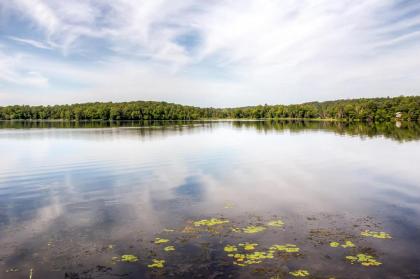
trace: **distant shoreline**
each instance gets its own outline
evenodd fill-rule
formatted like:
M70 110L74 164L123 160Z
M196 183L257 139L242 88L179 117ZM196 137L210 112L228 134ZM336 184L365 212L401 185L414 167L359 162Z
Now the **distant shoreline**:
M209 118L211 119L202 119L180 120L173 120L169 119L163 120L156 119L152 120L114 120L92 119L84 119L80 120L72 119L0 119L1 122L14 122L12 121L19 122L145 122L149 121L164 122L181 122L185 121L190 122L199 122L203 121L210 122L224 122L222 121L231 122L236 121L245 122L268 121L302 121L337 122L348 122L342 119L332 119L310 118L250 118L221 118L215 119Z
M146 101L137 101L116 103L104 102L65 105L39 106L17 105L0 107L0 120L69 121L164 121L209 120L213 121L228 120L290 120L335 121L383 122L392 121L420 121L420 96L402 96L390 98L369 98L353 99L285 105L263 105L228 108L196 107L164 102Z

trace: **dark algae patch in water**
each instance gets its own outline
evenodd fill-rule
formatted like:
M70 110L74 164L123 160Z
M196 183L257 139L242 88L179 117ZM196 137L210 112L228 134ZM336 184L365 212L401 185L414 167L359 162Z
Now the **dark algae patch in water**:
M343 227L339 216L322 215L315 217L302 217L298 220L293 219L289 221L252 215L252 217L239 216L235 218L213 217L186 221L178 226L171 225L171 229L163 228L153 235L131 232L137 236L132 239L132 243L122 242L107 244L92 243L90 247L80 247L74 250L77 241L74 237L68 242L58 239L48 241L46 247L39 251L33 251L32 259L23 265L13 266L14 259L2 259L2 267L10 266L3 270L2 278L27 278L181 278L292 278L296 277L309 278L380 278L375 276L381 273L380 269L387 264L385 253L379 249L390 241L399 241L383 231L372 231L366 228L378 227L370 218L361 223L353 224L346 223Z

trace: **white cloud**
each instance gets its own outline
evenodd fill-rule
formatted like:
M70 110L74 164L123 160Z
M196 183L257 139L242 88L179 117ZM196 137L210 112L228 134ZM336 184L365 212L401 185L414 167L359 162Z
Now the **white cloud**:
M17 42L29 45L36 48L51 50L52 48L52 47L42 42L41 42L34 40L29 39L21 38L10 36L9 39L10 39Z
M48 79L43 74L38 71L30 69L34 66L27 64L28 57L23 55L10 54L6 55L0 49L0 84L2 84L2 81L13 84L22 86L27 86L44 87L48 85Z
M27 71L39 73L37 79L27 78L34 84L40 85L53 78L86 84L85 88L70 91L57 84L50 83L51 91L43 94L52 95L51 102L63 100L71 102L97 99L152 99L191 103L198 105L244 105L258 103L285 103L342 98L414 94L420 93L420 59L415 59L420 53L418 27L420 23L420 3L395 0L345 0L341 1L323 0L302 1L284 0L205 1L201 2L189 0L180 1L158 0L149 1L113 0L68 1L38 0L15 0L0 4L1 9L22 19L19 23L22 30L30 30L34 25L44 36L30 39L17 34L11 39L39 48L50 48L57 57L40 57L33 53ZM23 80L21 70L19 75L0 64L0 80ZM73 59L82 54L89 58L93 52L104 63L76 64ZM13 51L14 55L30 55ZM55 64L54 70L45 66ZM66 92L66 98L58 92Z

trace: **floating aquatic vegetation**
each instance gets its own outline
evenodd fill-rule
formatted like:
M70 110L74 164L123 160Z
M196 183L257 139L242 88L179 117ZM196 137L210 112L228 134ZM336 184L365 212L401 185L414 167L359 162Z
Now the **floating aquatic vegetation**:
M256 243L251 243L245 242L247 243L239 243L239 247L240 246L245 250L254 250L257 245L258 247L258 244Z
M11 269L7 269L6 272L6 273L13 272L17 272L20 270L17 268L9 268Z
M245 233L251 234L256 233L262 232L262 231L266 230L266 228L262 226L249 226L242 229L244 230L241 230Z
M173 232L176 230L172 229L168 229L166 228L162 231L165 232Z
M128 262L132 263L133 262L137 262L138 260L137 256L128 254L126 255L122 255L121 257L121 261L124 262Z
M350 261L352 265L353 264L357 262L364 266L378 266L382 264L382 263L376 260L373 256L365 254L358 254L355 256L346 256L346 259Z
M164 251L168 252L171 251L175 251L176 250L174 246L166 246L164 249Z
M281 220L274 220L269 222L266 224L269 226L277 227L281 227L284 226L284 222Z
M210 219L204 219L197 221L193 222L194 226L198 227L199 226L212 226L219 225L227 223L229 223L229 220L224 219L212 218Z
M242 228L233 228L231 229L233 230L231 231L241 233L239 232L251 234L256 233L262 232L262 231L266 230L266 227L260 226L247 226L247 227L240 229Z
M233 245L227 245L224 247L224 251L227 252L232 252L237 251L237 247Z
M156 237L154 243L156 244L160 244L169 242L169 239L157 238Z
M307 270L303 270L299 269L301 270L297 270L289 272L290 275L297 277L302 277L309 276L310 274Z
M262 260L275 258L274 257L273 252L257 251L256 251L252 253L239 253L227 255L234 258L234 260L233 264L240 266L244 266L261 263L263 261Z
M296 253L300 251L300 247L299 249L296 245L292 244L279 245L275 244L277 245L273 245L268 249L271 251L278 251L290 253Z
M33 273L33 269L31 268L29 272L29 279L32 279Z
M341 247L346 248L352 248L356 246L354 243L348 240L346 240L344 245L343 243L341 246Z
M377 232L368 230L364 230L366 231L361 232L361 235L366 237L370 237L382 239L390 239L392 238L391 235L385 232Z
M115 246L111 244L110 246L109 244L107 248L109 249L113 249L114 247Z
M242 253L238 253L238 247L234 245L225 245L224 251L228 253L227 257L231 257L234 259L233 264L240 266L245 266L254 264L258 264L267 259L273 259L275 253L279 251L282 252L292 253L299 252L299 248L293 244L286 244L284 245L272 245L269 249L262 251L255 251L247 253L246 252ZM255 250L258 245L257 243L251 243L245 242L247 243L240 243L238 246L245 251Z
M340 243L338 242L330 242L329 246L330 244L330 248L331 247L335 248L340 246Z
M340 244L339 242L330 242L330 247L336 248L340 246L343 248L352 248L357 246L352 242L348 240L346 240L344 244Z
M151 268L163 268L165 263L165 260L156 259L152 259L152 264L149 264L148 267Z
M263 259L270 259L274 257L274 252L272 251L255 251L251 253L233 253L231 252L236 252L238 250L236 246L232 245L227 245L224 250L229 253L228 256L234 258L233 264L240 266L246 266L248 265L261 263ZM247 243L241 243L243 244L238 244L245 250L253 250L257 244Z

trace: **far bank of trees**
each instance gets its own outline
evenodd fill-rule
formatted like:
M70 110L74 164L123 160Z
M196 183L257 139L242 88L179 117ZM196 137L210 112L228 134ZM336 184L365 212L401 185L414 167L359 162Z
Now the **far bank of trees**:
M396 114L399 113L399 119L409 121L420 121L420 96L399 97L342 100L321 102L314 102L292 105L266 105L232 108L202 108L162 102L150 102L142 101L118 103L92 103L65 105L43 106L10 106L0 107L0 120L6 120L133 120L187 120L210 119L270 119L287 118L310 119L332 119L348 121L381 122L392 121L396 119Z

